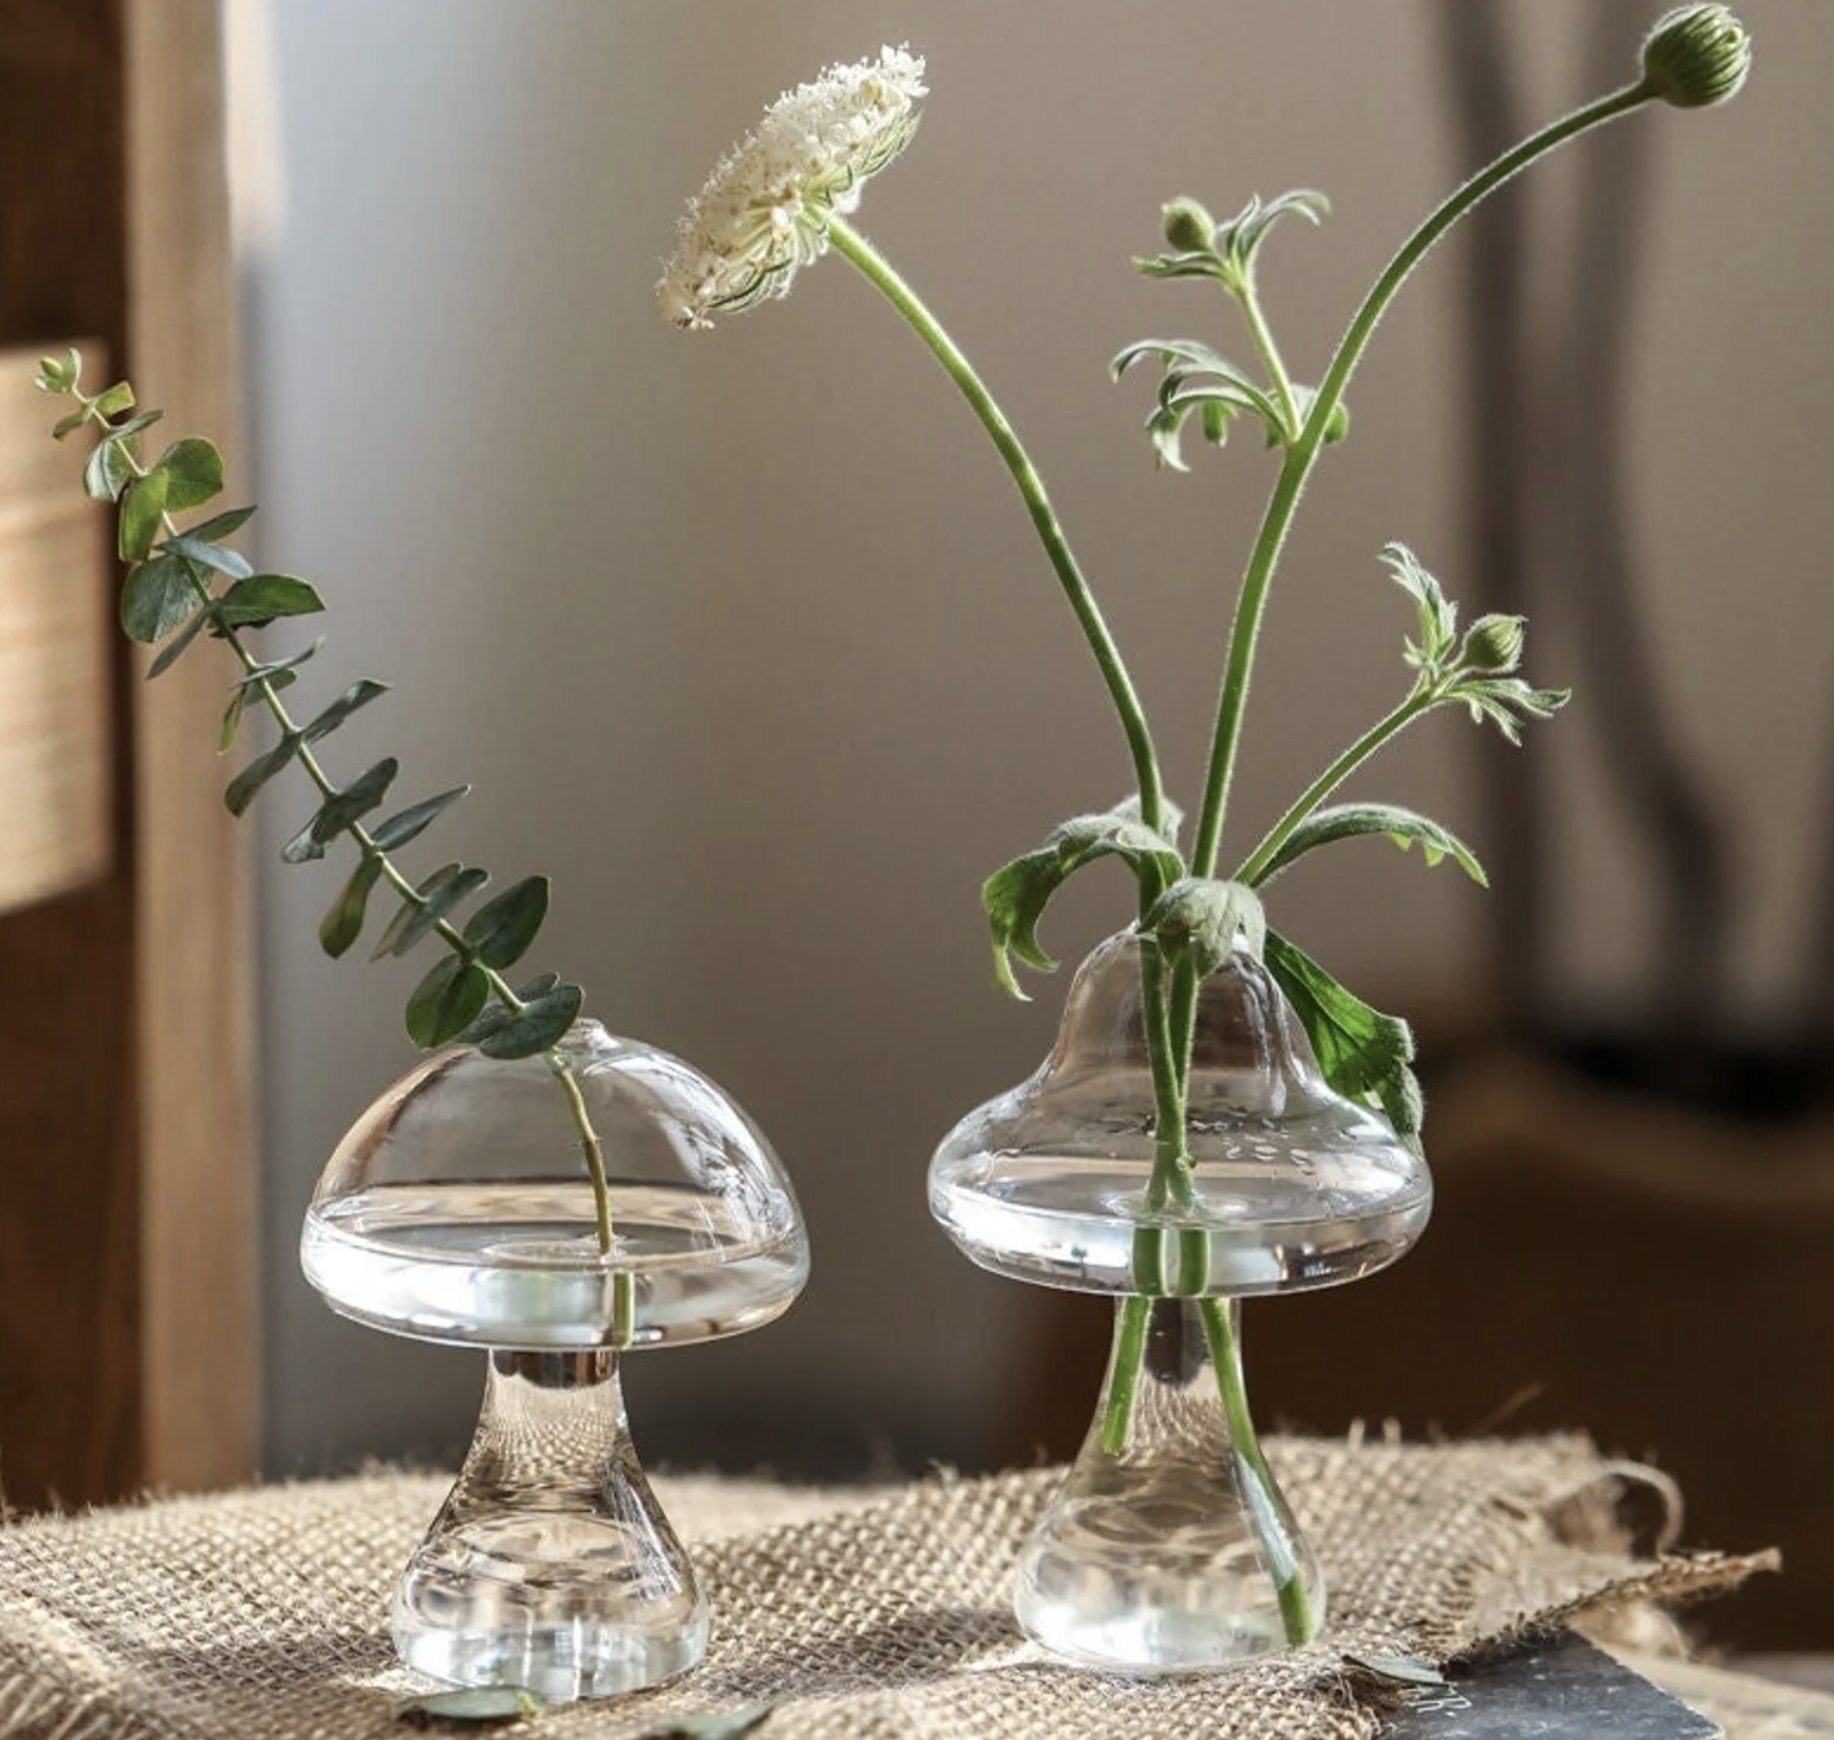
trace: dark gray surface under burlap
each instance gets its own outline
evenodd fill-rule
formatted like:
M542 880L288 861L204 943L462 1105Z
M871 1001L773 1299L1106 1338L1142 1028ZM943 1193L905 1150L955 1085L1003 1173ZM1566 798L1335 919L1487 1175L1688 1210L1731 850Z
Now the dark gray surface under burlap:
M539 1731L620 1740L667 1730L670 1716L780 1699L766 1732L800 1740L1082 1740L1099 1736L1349 1740L1371 1734L1378 1721L1345 1654L1456 1656L1542 1617L1615 1600L1687 1596L1735 1583L1757 1560L1634 1557L1616 1524L1618 1490L1638 1480L1576 1439L1427 1446L1272 1439L1269 1453L1330 1581L1330 1625L1324 1642L1290 1656L1217 1675L1146 1683L1107 1679L1044 1662L1015 1629L1006 1598L1015 1555L1062 1471L1038 1470L971 1480L940 1478L864 1495L702 1479L657 1481L713 1596L716 1631L704 1665L677 1685L634 1698L550 1712ZM442 1479L386 1474L15 1522L0 1531L0 1737L343 1740L402 1735L393 1707L417 1683L394 1663L384 1626L389 1587L444 1493Z

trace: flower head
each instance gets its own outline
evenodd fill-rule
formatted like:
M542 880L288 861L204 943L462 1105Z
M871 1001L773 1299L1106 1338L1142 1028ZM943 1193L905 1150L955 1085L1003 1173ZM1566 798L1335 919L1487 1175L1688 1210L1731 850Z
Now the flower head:
M829 217L854 210L862 183L898 156L917 126L917 101L926 94L923 60L906 49L883 47L877 59L829 67L819 78L784 94L768 108L757 130L723 158L678 225L679 242L656 288L666 318L685 328L705 328L716 310L742 310L764 299L787 294L796 272L825 252Z
M1646 84L1667 102L1682 107L1707 106L1727 100L1739 91L1749 74L1752 54L1749 35L1727 6L1716 4L1693 4L1674 9L1657 21L1645 42L1642 56Z

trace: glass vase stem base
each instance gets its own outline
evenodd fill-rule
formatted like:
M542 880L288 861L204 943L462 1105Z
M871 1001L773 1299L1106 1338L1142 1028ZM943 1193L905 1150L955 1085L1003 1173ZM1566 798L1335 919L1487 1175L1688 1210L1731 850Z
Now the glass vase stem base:
M402 1662L436 1679L461 1686L525 1687L551 1702L604 1698L664 1683L695 1667L706 1649L710 1616L687 1556L650 1489L633 1450L621 1397L615 1352L492 1352L480 1425L457 1482L396 1587L390 1631Z
M1236 1360L1236 1308L1232 1303L1153 1300L1124 1448L1103 1439L1116 1377L1125 1384L1139 1341L1126 1335L1127 1300L1118 1301L1114 1349L1096 1420L1068 1477L1021 1554L1015 1588L1014 1612L1025 1633L1051 1653L1077 1665L1121 1675L1153 1676L1213 1671L1309 1643L1323 1626L1325 1593L1318 1567L1251 1435L1231 1428L1211 1356ZM1218 1316L1206 1335L1205 1310Z

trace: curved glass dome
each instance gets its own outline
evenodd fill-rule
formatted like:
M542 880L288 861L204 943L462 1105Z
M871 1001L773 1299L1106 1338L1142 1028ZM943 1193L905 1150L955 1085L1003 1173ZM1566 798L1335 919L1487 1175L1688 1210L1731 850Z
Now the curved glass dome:
M614 1237L610 1255L600 1254L592 1183L565 1087L543 1056L503 1063L464 1047L434 1054L382 1094L349 1130L326 1165L306 1217L300 1252L304 1274L338 1312L380 1328L436 1341L533 1350L690 1342L746 1331L781 1315L800 1291L809 1272L806 1236L790 1184L768 1143L744 1112L709 1079L675 1056L611 1034L590 1020L577 1022L561 1044L604 1152Z
M1290 1004L1259 962L1240 951L1202 983L1187 1112L1196 1197L1191 1208L1148 1214L1144 1201L1153 1161L1154 1101L1142 1019L1139 938L1127 931L1093 950L1072 983L1056 1048L1035 1076L966 1116L939 1146L928 1175L931 1212L962 1251L979 1265L1014 1278L1084 1291L1134 1292L1133 1250L1136 1227L1196 1228L1208 1234L1207 1292L1228 1297L1292 1291L1352 1281L1395 1260L1414 1243L1431 1213L1429 1170L1379 1114L1332 1091Z

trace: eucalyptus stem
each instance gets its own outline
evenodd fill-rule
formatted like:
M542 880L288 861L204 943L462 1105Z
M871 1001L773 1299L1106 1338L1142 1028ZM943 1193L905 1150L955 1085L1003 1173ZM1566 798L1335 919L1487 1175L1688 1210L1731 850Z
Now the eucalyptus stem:
M1156 831L1163 831L1164 805L1162 781L1148 721L1122 657L1093 594L1078 565L1039 474L1012 425L970 363L934 315L877 249L838 215L829 216L826 233L836 252L849 261L886 297L928 347L967 400L997 448L1029 512L1036 531L1103 676L1125 734L1139 793L1142 821ZM1151 902L1143 892L1143 908Z
M542 1054L565 1094L593 1187L597 1237L601 1256L610 1255L615 1237L602 1147L571 1064L557 1045ZM242 641L238 627L216 615L213 630L225 641L286 740L297 740L293 755L322 798L330 800L342 790L328 775L268 675L258 675L260 662ZM364 857L376 863L379 874L405 902L425 911L430 904L358 819L342 825ZM492 995L514 1015L523 1015L528 1007L495 967L475 959L473 949L449 921L441 916L430 927L457 955L471 960L484 975ZM628 1342L634 1294L631 1275L620 1272L614 1279L613 1335L616 1346ZM111 424L99 407L99 395L88 395L73 384L69 391L84 413L84 422L98 424L106 437ZM130 475L140 481L149 475L130 442L122 441L117 448ZM209 587L193 569L186 572L201 609L210 610L216 601ZM158 522L168 540L182 534L170 512L161 511Z
M1646 78L1564 116L1493 161L1454 191L1410 235L1366 294L1337 348L1299 434L1288 447L1248 563L1236 606L1192 859L1193 874L1214 876L1259 630L1270 585L1294 513L1333 416L1377 324L1406 278L1449 228L1492 191L1550 151L1583 132L1633 110L1661 94Z

